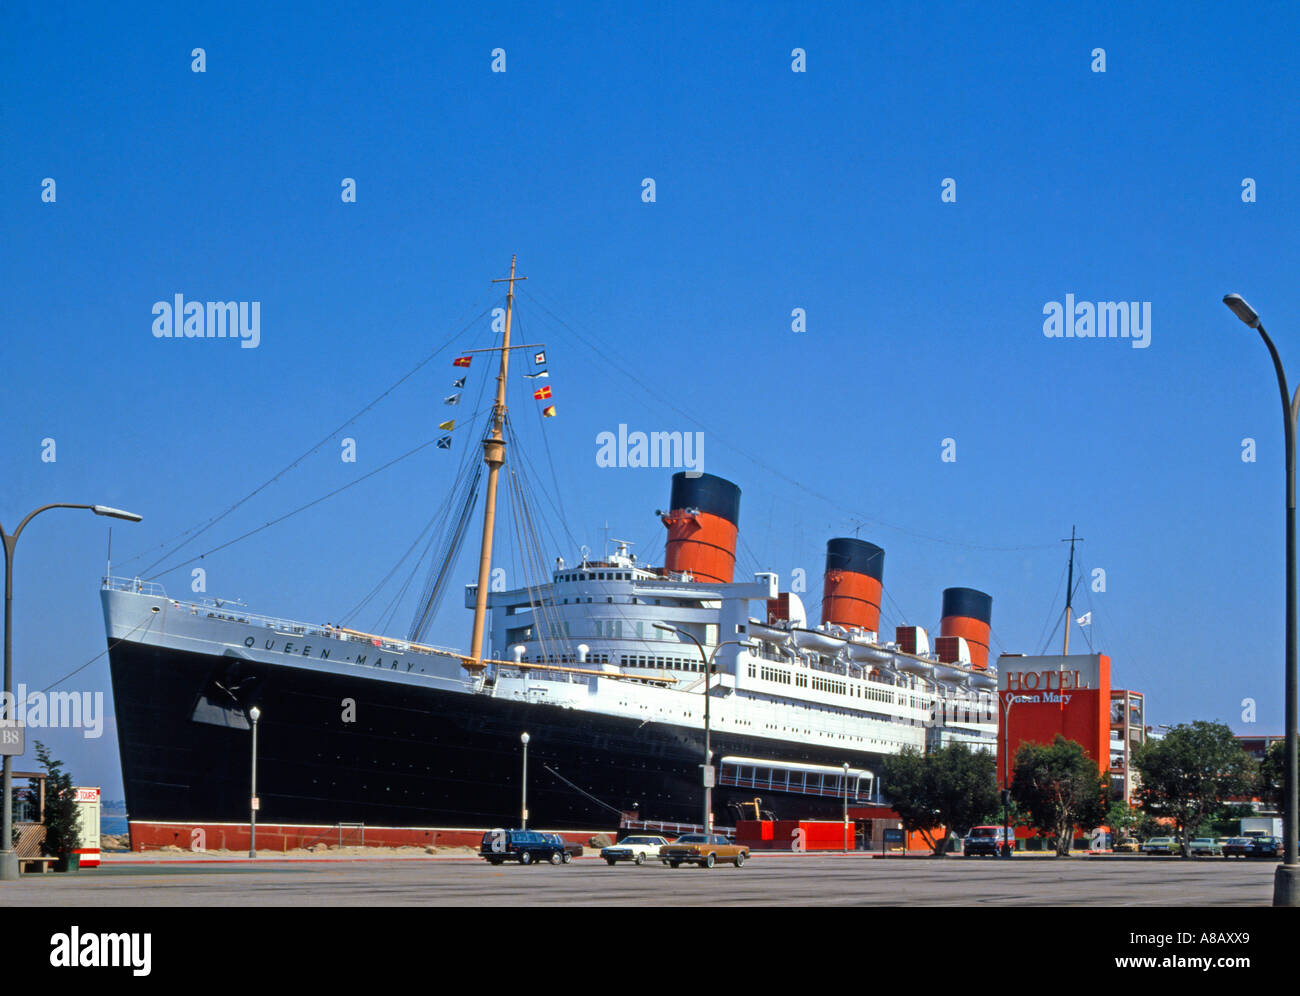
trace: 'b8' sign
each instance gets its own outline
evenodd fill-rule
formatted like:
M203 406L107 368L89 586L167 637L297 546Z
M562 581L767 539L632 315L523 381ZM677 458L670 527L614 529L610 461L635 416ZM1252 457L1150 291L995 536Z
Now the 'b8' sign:
M25 753L25 730L23 726L11 723L0 723L0 756L19 756Z

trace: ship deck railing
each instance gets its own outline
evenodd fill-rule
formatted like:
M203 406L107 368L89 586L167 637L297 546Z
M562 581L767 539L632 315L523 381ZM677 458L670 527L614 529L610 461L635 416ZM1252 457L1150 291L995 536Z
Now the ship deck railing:
M264 627L280 632L306 637L317 637L356 643L378 649L435 656L447 655L460 658L465 655L453 649L411 642L357 631L329 624L313 624L248 612L230 603L182 601L170 598L161 584L145 580L109 577L104 579L103 588L164 598L176 609L187 610L193 615L217 620Z
M620 829L652 831L660 831L662 835L671 835L677 837L689 833L704 833L704 828L702 824L685 823L635 819L635 820L626 819L622 821ZM735 828L715 825L711 828L713 833L735 839Z

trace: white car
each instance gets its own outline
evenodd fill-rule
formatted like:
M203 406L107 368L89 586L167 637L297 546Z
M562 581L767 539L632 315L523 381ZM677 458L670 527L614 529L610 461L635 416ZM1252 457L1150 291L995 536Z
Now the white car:
M662 836L629 836L616 844L602 849L601 856L611 867L620 861L631 861L638 865L642 864L649 858L658 858L660 848L669 842Z

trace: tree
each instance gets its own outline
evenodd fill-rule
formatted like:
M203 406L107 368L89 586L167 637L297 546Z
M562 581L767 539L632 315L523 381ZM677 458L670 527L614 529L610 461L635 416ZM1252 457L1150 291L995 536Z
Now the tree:
M52 758L47 747L38 741L34 744L37 760L46 773L44 825L46 829L43 851L47 856L62 857L75 851L81 845L74 788L70 774L63 770L62 762Z
M1255 815L1256 811L1253 805L1246 803L1228 803L1217 808L1199 829L1196 836L1235 836L1239 834L1241 820Z
M1259 798L1279 812L1283 809L1283 803L1285 760L1285 741L1279 740L1269 747L1259 767Z
M1117 798L1111 802L1104 819L1105 825L1109 827L1111 831L1113 844L1132 836L1142 819L1143 814L1121 798Z
M1068 857L1076 826L1094 827L1103 821L1109 799L1109 778L1099 772L1097 762L1088 756L1081 745L1058 734L1052 745L1025 743L1017 751L1011 789L1013 797L1026 813L1029 825L1041 833L1054 836L1056 855Z
M894 807L906 831L922 833L930 842L936 858L945 854L952 831L962 835L973 826L990 820L998 807L996 780L996 759L988 752L971 750L966 744L958 742L924 755L912 748L905 748L901 754L885 758L881 773ZM937 840L933 832L942 826L946 833Z
M1134 831L1136 837L1143 841L1147 840L1152 837L1166 835L1167 827L1158 821L1155 816L1143 810L1138 810L1140 815Z
M1164 738L1147 742L1134 754L1133 763L1141 778L1140 796L1144 808L1154 816L1168 817L1173 821L1184 858L1190 857L1190 836L1228 799L1249 796L1258 781L1257 763L1241 746L1228 726L1215 722L1197 721L1172 727Z

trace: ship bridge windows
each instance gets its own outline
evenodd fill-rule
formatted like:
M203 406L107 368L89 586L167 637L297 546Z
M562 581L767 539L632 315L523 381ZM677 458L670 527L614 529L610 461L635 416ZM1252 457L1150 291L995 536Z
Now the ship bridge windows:
M685 658L637 654L623 654L620 658L620 665L624 668L640 668L662 670L701 670L702 666L700 662Z

